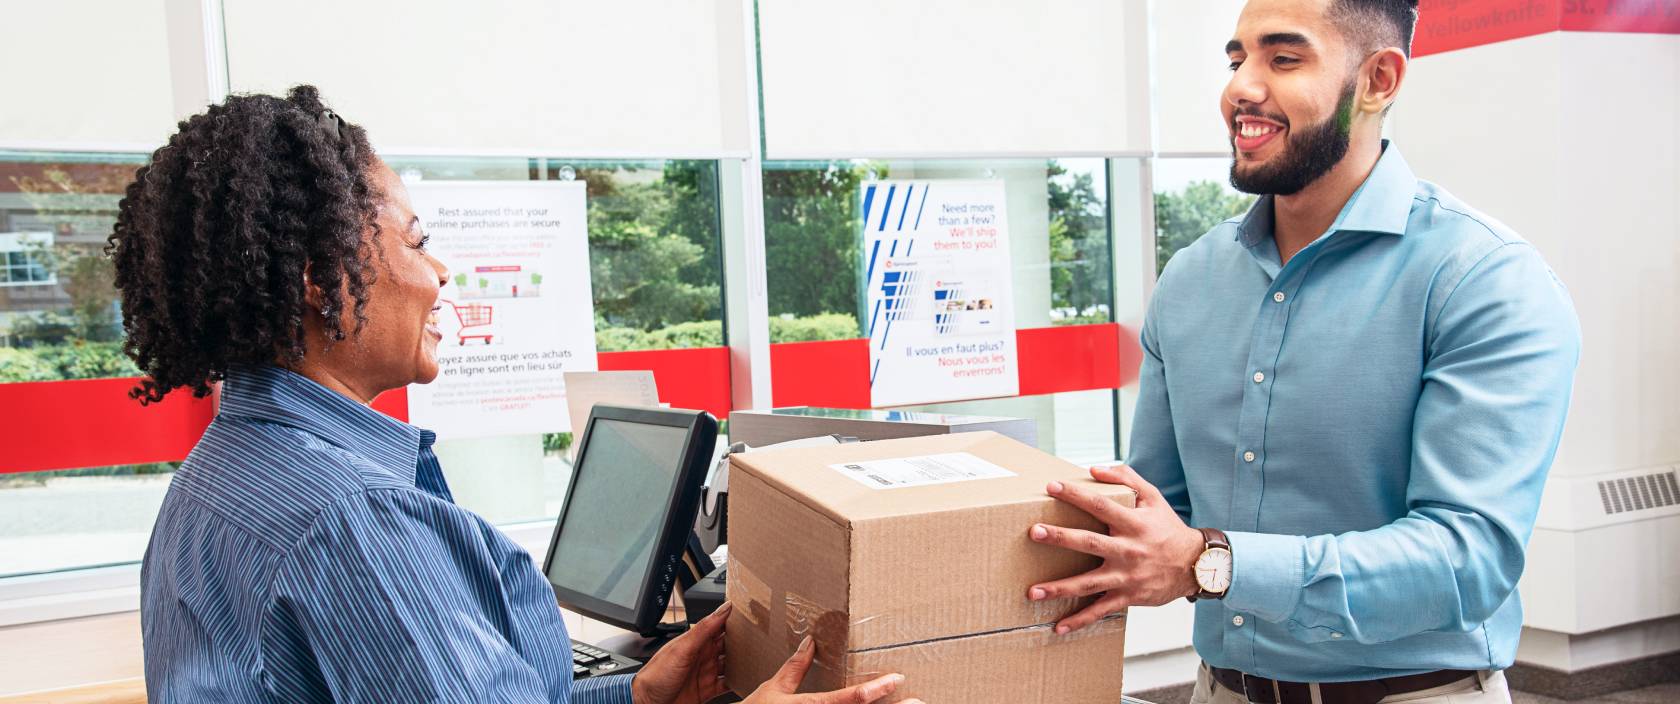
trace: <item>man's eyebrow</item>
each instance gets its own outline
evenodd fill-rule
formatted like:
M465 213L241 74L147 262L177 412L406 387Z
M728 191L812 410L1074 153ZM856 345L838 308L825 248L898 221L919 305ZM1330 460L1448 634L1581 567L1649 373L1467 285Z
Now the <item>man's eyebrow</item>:
M1244 50L1242 42L1236 39L1229 40L1225 47L1226 54L1242 52Z
M1261 45L1266 47L1284 45L1302 48L1312 48L1312 43L1305 35L1291 32L1283 32L1281 33L1271 33L1263 35L1260 40Z

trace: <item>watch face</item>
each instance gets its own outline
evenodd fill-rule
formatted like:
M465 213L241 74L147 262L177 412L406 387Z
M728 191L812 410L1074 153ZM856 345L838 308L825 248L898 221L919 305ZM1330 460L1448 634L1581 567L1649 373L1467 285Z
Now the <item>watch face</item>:
M1223 548L1211 548L1204 551L1195 564L1196 579L1200 588L1207 593L1222 594L1230 587L1232 574L1232 557L1230 552Z

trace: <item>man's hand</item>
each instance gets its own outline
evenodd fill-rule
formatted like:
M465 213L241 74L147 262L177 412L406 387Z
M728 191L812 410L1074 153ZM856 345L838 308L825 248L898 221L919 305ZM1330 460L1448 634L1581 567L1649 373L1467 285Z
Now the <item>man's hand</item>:
M661 648L637 674L632 683L632 701L636 704L706 704L727 691L722 679L722 664L724 627L732 606L728 603Z
M1105 563L1095 570L1073 577L1032 586L1027 594L1032 601L1103 594L1095 603L1057 622L1056 633L1066 633L1083 628L1132 605L1155 606L1198 593L1192 566L1206 547L1200 532L1186 525L1156 488L1127 466L1091 468L1091 475L1100 482L1126 485L1137 492L1136 507L1129 509L1114 500L1073 485L1053 481L1046 490L1051 496L1085 511L1109 526L1108 535L1038 523L1028 530L1032 540L1101 557Z
M786 661L777 674L744 700L742 704L870 704L895 692L904 679L901 675L889 674L859 685L844 689L825 693L795 694L814 660L815 648L811 638L807 637L792 656ZM918 699L907 699L898 704L924 704Z

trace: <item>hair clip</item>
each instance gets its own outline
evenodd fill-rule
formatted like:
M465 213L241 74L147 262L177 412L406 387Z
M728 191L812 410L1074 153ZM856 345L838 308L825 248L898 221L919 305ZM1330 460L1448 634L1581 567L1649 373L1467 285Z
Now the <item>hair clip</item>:
M317 121L321 130L329 136L339 140L344 140L343 121L333 110L328 109L322 111L318 116Z

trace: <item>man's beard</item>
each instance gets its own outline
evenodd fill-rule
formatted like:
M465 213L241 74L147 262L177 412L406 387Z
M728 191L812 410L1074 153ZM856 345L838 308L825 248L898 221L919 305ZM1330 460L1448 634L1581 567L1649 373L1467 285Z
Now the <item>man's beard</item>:
M1284 152L1273 159L1271 163L1258 166L1246 172L1239 171L1234 135L1232 139L1233 159L1230 171L1230 183L1239 191L1260 195L1292 195L1298 193L1336 166L1346 154L1350 143L1352 110L1357 78L1347 82L1333 115L1321 122L1299 131L1291 129ZM1237 114L1277 118L1263 115L1256 110L1246 111L1239 110Z

